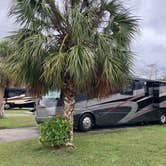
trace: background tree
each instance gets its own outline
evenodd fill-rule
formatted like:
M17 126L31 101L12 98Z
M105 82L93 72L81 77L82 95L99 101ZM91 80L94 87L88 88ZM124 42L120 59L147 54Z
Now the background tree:
M11 43L16 49L14 54L9 59L9 71L15 73L17 79L27 85L35 93L40 94L45 92L50 88L58 90L62 90L64 97L64 116L68 122L73 123L72 115L74 108L74 97L78 92L87 90L90 95L94 95L101 97L108 95L108 93L115 91L127 77L131 76L132 58L130 47L130 43L137 30L137 19L130 14L127 9L124 8L122 4L114 0L66 0L60 2L52 0L15 0L9 14L15 17L17 23L19 23L22 27L10 37ZM72 127L69 134L70 138L67 143L67 145L72 145L73 135L73 130Z
M5 86L8 86L11 82L12 81L9 76L7 72L4 68L4 66L7 60L7 58L11 53L12 51L10 47L9 46L9 42L6 40L2 40L0 43L0 117L3 117L4 116L3 101L4 90Z

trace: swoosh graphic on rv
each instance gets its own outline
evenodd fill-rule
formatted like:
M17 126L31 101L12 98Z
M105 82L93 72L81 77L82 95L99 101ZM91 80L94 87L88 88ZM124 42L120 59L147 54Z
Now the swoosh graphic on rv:
M110 110L111 112L114 111L121 106L129 106L126 104L130 103L129 107L130 106L132 105L133 106L131 112L134 112L135 109L137 112L136 104L137 106L139 105L135 102L132 101L138 98L142 97L142 93L141 95L137 95L133 97L129 98L129 99L122 102L108 102L96 105L92 106L94 105L88 107L88 110L92 111L96 111L95 110L100 108L101 109L110 108L109 112Z
M127 103L136 99L140 97L142 97L142 95L137 95L129 99L124 101L125 102L122 102L115 107L114 107L110 110L113 111L123 105ZM137 109L136 108L136 110L137 110Z
M152 107L154 106L151 104L149 104L149 105L138 111L137 113L130 116L128 116L124 118L120 121L118 122L120 123L124 123L128 121L130 121L146 113L153 111ZM166 100L165 102L166 98L166 93L162 93L160 96L160 108L163 107L165 108L166 104ZM145 97L145 100L149 98L151 97L147 97L146 99ZM141 101L140 99L139 103Z
M138 114L138 116L140 112L141 114L142 110L144 110L146 107L146 109L150 107L148 106L152 104L150 103L151 104L147 103L149 104L145 106L144 109L140 110L138 112L138 109L134 110L133 109L129 112L130 113L118 122L121 123L127 123L125 122L129 121L130 118L133 117ZM137 101L137 106L139 102L144 101L145 101L151 98L151 96L147 96L149 97L146 97Z
M153 111L152 106L152 104L148 106L138 112L136 112L136 113L129 116L127 116L118 122L119 123L125 123L134 119L146 113Z
M93 110L93 108L106 107L104 106L111 105L109 106L113 105L112 109L110 110L111 112L113 108L114 109L115 109L122 105L128 103L126 102L132 101L136 102L136 101L141 99L145 97L144 94L145 93L141 94L131 97L133 96L128 97L130 96L125 96L124 98L118 99L114 100L116 99L111 100L111 97L108 99L107 100L103 99L99 100L99 102L98 104L88 104L88 109ZM98 102L98 101L89 100L91 101L89 102ZM118 96L119 98L124 95L119 95L121 96Z

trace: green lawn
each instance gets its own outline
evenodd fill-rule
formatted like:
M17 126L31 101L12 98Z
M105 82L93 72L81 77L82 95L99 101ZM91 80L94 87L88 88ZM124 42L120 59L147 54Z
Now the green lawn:
M6 117L2 119L0 119L0 129L13 128L29 127L30 127L36 126L36 124L34 116L16 116L14 117Z
M140 127L129 129L124 129L120 131L109 132L105 133L85 133L75 134L75 144L78 148L74 151L65 149L55 151L42 148L37 139L33 140L23 141L8 143L0 143L0 157L1 155L0 165L5 166L23 166L21 165L28 166L87 166L166 166L166 126L151 126L149 127Z

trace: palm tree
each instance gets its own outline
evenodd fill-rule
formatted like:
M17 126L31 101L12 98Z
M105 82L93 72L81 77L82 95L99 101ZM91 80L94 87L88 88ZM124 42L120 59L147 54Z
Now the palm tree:
M64 115L67 121L73 124L72 114L74 110L74 98L77 93L81 91L87 91L89 95L94 95L99 97L103 97L114 91L131 75L132 59L132 55L130 49L130 44L137 30L137 19L129 13L129 11L123 7L123 5L115 0L65 0L60 3L60 2L53 0L15 0L9 14L15 18L17 23L21 25L20 29L10 36L11 44L12 45L17 48L14 54L9 59L9 71L13 72L21 82L25 83L35 93L39 95L45 92L50 88L63 91L64 99ZM73 130L71 127L70 138L67 143L68 145L72 145L73 137Z
M7 56L12 53L10 52L13 51L9 48L9 44L7 40L2 40L0 43L0 117L3 117L4 116L3 101L3 97L4 87L10 84L11 81L10 80L8 73L7 74L6 70L4 70L4 66L6 62Z

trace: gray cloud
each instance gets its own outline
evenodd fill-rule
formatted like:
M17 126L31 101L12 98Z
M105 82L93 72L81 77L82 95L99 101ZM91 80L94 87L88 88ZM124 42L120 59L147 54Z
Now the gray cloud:
M165 12L166 1L164 0L130 0L125 4L128 6L132 8L132 13L137 16L141 19L139 23L140 25L140 33L135 40L132 45L132 50L138 55L135 63L136 69L137 72L141 68L145 68L145 64L150 64L155 63L161 68L165 67L165 63L166 59L165 55L166 51L166 10Z
M0 3L0 38L2 38L9 34L9 32L15 30L17 26L13 23L15 22L11 20L13 19L9 19L8 14L9 9L12 3L12 1L10 0L1 0Z

